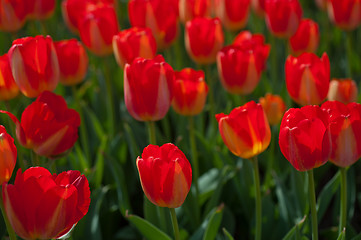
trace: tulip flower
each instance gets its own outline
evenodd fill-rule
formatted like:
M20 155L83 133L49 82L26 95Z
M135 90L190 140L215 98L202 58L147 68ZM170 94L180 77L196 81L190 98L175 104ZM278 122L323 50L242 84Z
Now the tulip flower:
M160 147L155 145L148 145L143 151L142 156L137 158L136 164L139 172L140 181L144 192L148 199L154 204L161 207L176 208L182 205L190 189L192 180L192 171L191 166L184 153L171 143L167 143Z
M38 155L53 158L63 154L74 145L78 137L78 128L80 125L80 118L78 113L72 109L68 109L67 105L63 97L50 92L46 91L39 95L37 99L24 110L21 117L21 123L11 112L1 111L0 112L7 114L16 125L16 132L19 142L25 147L31 149Z
M222 113L215 115L219 125L219 130L223 140L231 152L237 156L244 158L251 158L263 152L269 145L271 137L270 127L266 116L261 104L257 104L253 101L251 101L242 106L233 109L229 115Z
M328 10L328 14L330 19L335 25L344 30L350 31L355 29L360 25L361 21L361 2L358 0L328 0L328 5L327 3Z
M274 35L281 38L288 38L292 36L297 30L299 24L301 20L303 12L300 4L298 0L265 0L266 23L268 28L271 32Z
M8 54L4 54L3 56L0 56L0 100L9 100L14 98L18 95L19 91L19 89L13 77L9 61Z
M191 58L196 62L200 64L208 64L212 63L216 61L217 52L222 48L224 42L224 38L221 23L218 18L196 18L186 23L185 35L185 39L186 49Z
M68 233L77 222L85 216L88 211L90 203L90 191L88 181L84 175L81 175L79 171L72 170L58 174L51 174L47 169L40 167L33 167L28 169L23 174L19 168L16 176L14 184L4 184L2 189L5 211L14 230L22 239L53 239L58 238Z
M319 28L317 23L310 19L303 19L300 23L297 32L291 37L289 41L291 50L293 54L293 55L298 56L303 53L306 52L316 52L317 48L318 48L320 35L319 32Z
M215 0L215 9L216 15L221 21L224 27L229 30L234 31L240 30L246 26L248 20L250 5L251 0Z
M35 37L27 37L15 40L8 53L8 55L14 79L22 93L26 96L31 98L36 97L42 92L47 90L52 92L56 87L59 80L59 66L56 52L51 36L37 36Z
M328 97L328 100L332 101L336 100L346 104L357 101L358 91L357 85L355 81L351 79L332 79L330 83L328 94L327 99Z
M197 17L210 17L211 13L211 9L212 5L211 4L211 0L179 0L179 14L180 20L184 23Z
M326 97L328 92L330 79L330 64L329 59L326 53L323 54L321 58L319 58L313 53L304 53L298 57L289 56L286 61L285 67L286 77L286 83L288 92L292 99L299 104L305 106L303 105L320 104Z
M139 121L156 121L162 119L168 111L173 97L174 77L174 73L172 67L164 61L164 59L160 54L153 59L136 58L131 64L126 64L124 70L124 95L126 108L132 117Z
M60 82L65 85L74 85L81 82L85 77L87 72L88 64L88 57L86 52L83 46L80 42L75 39L68 40L64 40L60 41L54 43L58 58L60 70Z
M23 0L0 0L0 31L14 32L19 30L24 24L27 13L24 5Z
M14 139L7 133L5 127L1 125L0 126L0 157L1 155L0 162L0 186L4 183L8 182L10 179L16 163L17 155L17 150L14 143Z
M275 95L268 93L265 96L260 98L259 101L263 108L265 112L270 125L277 125L281 120L286 110L286 106L283 100L279 95Z
M264 17L265 15L265 1L267 0L251 0L251 3L253 11L260 17Z
M203 109L205 104L208 91L208 87L204 79L204 72L195 70L190 68L186 68L180 71L175 71L175 75L174 96L172 104L173 107L176 112L182 115L191 116L199 114Z
M98 56L105 56L111 54L113 50L112 46L112 42L113 36L117 34L119 31L118 23L116 13L114 7L109 5L104 5L86 13L82 19L79 19L78 25L79 29L80 37L85 46L93 53Z
M257 86L261 76L262 72L265 68L265 63L268 57L270 50L270 45L264 44L264 37L258 33L253 35L248 31L244 31L237 36L233 44L222 49L217 55L217 67L221 82L224 88L229 92L233 94L250 94Z
M145 0L130 0L128 4L128 8L129 18L130 22L133 27L149 27L152 31L157 43L157 47L161 50L167 48L176 39L178 32L178 1L170 0L151 0L153 1Z
M55 8L55 0L27 0L22 4L25 4L26 8L26 9L28 12L28 17L31 19L44 19L48 18L52 15L53 15Z
M155 39L150 29L148 28L143 28L133 27L126 30L121 31L116 35L114 35L112 43L113 45L113 49L116 60L119 66L123 68L126 63L132 63L135 58L140 57L147 58L151 59L155 57L157 47Z

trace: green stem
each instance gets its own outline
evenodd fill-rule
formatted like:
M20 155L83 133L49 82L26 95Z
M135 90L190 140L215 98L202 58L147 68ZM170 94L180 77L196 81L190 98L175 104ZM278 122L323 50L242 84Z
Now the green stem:
M313 171L312 169L308 171L309 189L309 198L311 210L312 224L312 238L313 240L317 240L318 238L318 226L317 219L316 202L315 191L314 180Z
M109 135L110 137L114 136L115 132L115 109L113 99L113 90L110 78L110 72L109 68L110 64L108 58L105 58L105 65L103 65L104 75L106 87L106 95L107 105L108 109L107 110L109 125Z
M174 232L174 236L175 240L180 240L180 236L179 231L178 223L176 215L175 210L174 208L169 208L171 216Z
M208 79L209 90L208 94L209 98L209 106L210 104L209 113L209 127L211 130L216 129L217 129L215 115L215 106L214 87L214 81L211 76L211 65L207 65L206 67L205 65L205 78Z
M339 230L339 234L341 234L343 230L346 226L347 212L347 180L346 175L347 177L347 172L346 168L340 168L341 178L341 185L340 190L341 194L340 199L340 215Z
M352 59L352 55L354 50L352 47L352 31L348 31L350 32L346 32L346 43L347 61L347 76L348 78L352 78L352 67L351 65L353 61Z
M253 164L254 173L255 193L256 216L256 221L255 236L255 240L259 240L261 239L262 229L262 209L261 200L260 181L259 172L258 161L257 156L256 156L251 159L250 159Z
M9 235L10 240L16 240L17 238L15 233L9 221L4 208L2 196L2 189L0 185L0 206L1 212L3 216L7 230L7 231Z
M155 145L156 143L156 137L155 122L153 121L148 121L147 124L148 129L149 143Z
M30 150L32 155L32 164L34 167L39 166L40 166L40 159L39 155L32 150Z
M270 69L271 75L271 81L269 81L273 84L271 84L272 92L274 92L274 87L277 86L278 74L279 69L278 68L277 49L277 44L276 39L270 32L269 34L270 38L271 50L271 71Z

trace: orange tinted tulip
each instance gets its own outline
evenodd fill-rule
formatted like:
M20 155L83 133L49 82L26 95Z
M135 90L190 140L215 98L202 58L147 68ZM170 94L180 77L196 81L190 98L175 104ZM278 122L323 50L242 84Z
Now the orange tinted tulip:
M233 94L250 94L257 86L261 76L262 71L265 69L265 64L269 54L270 49L270 45L264 44L264 37L258 33L253 35L248 31L242 31L236 38L233 44L222 49L217 55L217 63L218 71L222 85L228 91Z
M45 90L52 91L57 87L59 79L59 66L56 51L51 37L37 36L35 37L27 37L15 40L8 53L14 79L23 94L28 97L36 97Z
M330 19L335 25L344 30L353 30L359 26L361 22L361 1L359 0L328 0L328 14Z
M319 28L317 23L310 19L303 19L301 21L297 31L290 39L289 41L291 49L293 55L298 56L303 53L306 52L316 52L317 48L318 48L320 36L319 33Z
M24 24L27 13L24 5L24 1L22 0L0 0L0 30L3 31L13 32L19 30Z
M124 95L126 108L132 117L139 121L156 121L162 119L168 111L174 94L174 73L172 67L164 61L164 59L160 54L153 59L136 58L131 64L126 64L124 70Z
M271 33L276 36L282 38L288 38L292 36L296 32L302 17L302 9L300 4L298 0L267 0L265 3L266 16L266 20L267 26Z
M4 54L6 55L0 56L0 100L9 100L15 98L19 93L19 89L13 77L9 61L8 54Z
M222 47L224 42L224 38L221 23L218 18L196 18L186 23L185 35L185 39L186 49L191 58L196 62L200 64L209 64L215 62L217 53Z
M330 157L330 161L336 165L340 167L347 167L355 163L361 156L361 105L357 103L351 103L346 105L340 102L336 101L328 101L322 104L321 108L328 113L329 117L331 138L332 140L332 152Z
M4 183L9 181L10 179L16 163L17 155L17 150L14 144L14 140L6 131L5 127L1 125L0 126L0 186Z
M180 71L175 71L175 77L174 96L172 104L173 107L176 112L182 115L190 116L199 114L203 109L205 104L208 91L208 87L204 79L204 72L195 70L190 68L186 68Z
M285 67L286 77L286 83L288 92L292 99L299 104L305 106L303 105L320 104L326 97L328 92L330 79L330 64L329 59L326 53L323 54L321 58L319 58L313 53L304 53L298 57L289 56L286 61Z
M121 31L113 37L113 49L116 60L119 66L123 68L126 63L131 63L137 57L141 57L150 59L154 58L156 52L156 48L157 48L155 39L152 34L151 30L148 28L143 28L133 27L126 30Z
M211 8L211 0L179 0L179 12L180 20L184 23L197 17L208 17L210 16Z
M264 111L261 105L251 101L242 106L233 109L229 115L221 113L216 115L219 126L220 133L225 144L232 153L242 158L251 158L263 152L269 145L271 138L271 133L268 121Z
M332 101L336 100L346 104L357 101L358 92L357 85L355 81L351 79L332 79L330 83L330 85L327 99Z
M265 96L260 98L259 101L263 108L265 112L270 125L274 125L278 124L281 120L286 110L286 106L283 100L279 95L275 95L268 93Z
M143 150L142 157L138 157L136 162L142 187L145 194L152 203L161 207L176 208L182 205L190 189L192 181L192 171L191 166L184 153L171 143L167 143L160 147L155 145L149 145Z
M85 77L87 72L88 64L88 59L87 54L83 46L80 42L75 39L65 40L59 41L54 43L57 53L59 63L60 71L60 82L65 85L74 85L81 82Z
M215 0L215 8L216 16L219 17L224 27L230 30L235 31L244 28L247 24L250 6L250 1L252 0Z

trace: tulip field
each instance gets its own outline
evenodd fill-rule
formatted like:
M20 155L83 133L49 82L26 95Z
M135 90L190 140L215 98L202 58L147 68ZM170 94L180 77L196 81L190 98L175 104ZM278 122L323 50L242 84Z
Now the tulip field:
M10 239L163 240L231 240L235 239L276 240L361 239L361 93L361 1L357 0L31 0L0 0L0 240Z

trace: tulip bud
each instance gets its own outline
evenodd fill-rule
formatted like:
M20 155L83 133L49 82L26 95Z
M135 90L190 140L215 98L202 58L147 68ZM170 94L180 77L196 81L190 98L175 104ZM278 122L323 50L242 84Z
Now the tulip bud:
M192 171L191 166L184 153L171 143L167 143L160 147L155 145L149 145L143 150L142 157L138 157L136 162L142 187L145 194L152 203L161 207L176 208L182 205L190 189L192 181Z
M280 128L279 140L279 144L281 151L285 157L297 171L307 171L321 166L326 163L331 153L331 141L329 129L329 125L327 113L323 111L320 107L315 105L313 106L308 105L299 109L300 108L290 108L285 114L282 120Z
M265 68L265 64L269 54L270 49L270 45L264 44L264 36L257 34L252 35L249 31L242 31L236 38L233 44L222 49L217 55L217 67L221 82L224 88L229 92L233 94L250 94L257 86L261 76L262 72Z
M288 38L292 36L296 32L302 17L302 9L300 4L298 0L268 0L265 2L266 18L266 23L268 28L271 32L274 35L281 38Z
M268 92L265 96L260 98L259 101L263 108L265 112L270 125L278 125L281 120L286 110L286 106L282 98L278 95L273 95L269 93Z
M358 0L328 0L328 5L327 3L328 10L328 14L330 19L335 25L344 30L350 31L355 29L360 25L361 21L361 2Z
M164 59L160 54L153 59L136 58L131 64L126 64L124 70L124 95L126 108L132 117L139 121L156 121L162 119L168 111L174 94L174 73L172 67L164 61Z
M185 35L185 39L186 49L191 58L196 62L200 64L209 64L215 62L217 53L222 47L224 42L224 38L221 24L218 18L196 18L186 23Z
M327 99L328 97L328 100L332 101L336 100L346 104L357 101L358 92L357 85L355 81L351 79L332 79L330 83L328 94Z
M330 79L330 64L329 59L326 53L323 54L321 58L319 58L313 53L304 53L298 57L289 56L286 61L285 67L286 77L286 84L288 92L292 99L299 104L303 106L306 105L316 105L321 103L326 97L328 92Z
M222 23L225 28L232 31L236 31L241 29L245 27L247 24L249 13L250 5L250 1L252 0L215 0L215 8L216 16L220 19Z
M361 156L361 104L355 103L350 103L346 105L340 102L336 101L328 101L322 104L321 108L328 113L331 138L332 142L332 152L330 157L330 161L336 165L340 167L348 167L355 163Z
M15 40L8 53L10 63L14 79L22 93L26 96L32 98L37 96L44 91L53 91L57 86L59 79L59 65L55 48L51 36L37 36L35 37L27 37Z
M248 159L260 154L268 148L271 138L271 133L268 121L264 111L261 105L251 101L242 106L233 109L229 115L223 114L225 113L216 114L216 118L218 122L220 133L225 144L232 153L237 156Z
M86 52L82 44L75 39L71 39L69 40L65 40L59 41L54 43L58 58L60 70L60 82L65 85L74 85L78 83L82 82L86 75L88 66L88 57Z
M24 5L24 1L22 0L0 0L0 31L14 32L19 30L24 24L27 13Z
M319 28L317 23L310 19L303 19L301 21L297 31L290 39L289 41L291 50L294 56L298 56L303 53L306 52L316 52L317 49L319 44Z
M112 45L113 43L113 49L116 60L119 66L123 68L126 63L132 63L135 58L139 57L151 59L155 57L156 52L156 48L157 48L155 39L152 34L151 30L148 28L143 28L133 27L126 30L121 31L116 35L114 35Z
M79 29L80 37L85 46L93 53L98 56L105 56L111 54L113 50L112 46L112 42L113 36L119 32L118 28L118 24L117 17L113 6L107 5L103 5L105 6L95 8L95 9L86 13L82 19L79 19L78 25Z
M6 55L0 56L0 100L9 100L15 98L19 93L19 89L14 80L11 69L9 61L8 54L4 54Z
M14 140L13 139L6 131L5 127L1 125L0 126L0 157L1 155L0 162L0 186L4 183L8 182L10 179L16 163L17 155L17 150L14 144Z
M25 4L26 8L26 9L28 12L28 17L31 19L37 19L39 20L48 18L53 15L55 8L55 0L27 0L22 4Z
M176 112L182 115L191 116L199 114L203 109L205 104L208 91L208 87L204 79L204 71L196 71L190 68L186 68L180 71L175 71L175 77L174 96L172 104L173 107Z
M10 184L4 184L2 190L5 211L11 225L17 235L24 239L53 239L61 237L70 231L79 220L85 216L88 211L90 203L90 191L88 181L84 175L80 175L80 172L72 170L58 174L51 174L47 169L40 167L33 167L28 169L23 174L19 168L16 176L14 185Z
M16 132L19 142L25 147L33 150L37 155L44 156L51 158L55 158L62 154L65 154L75 143L78 137L78 128L80 125L80 116L74 109L68 109L67 105L63 97L50 92L46 91L39 95L37 99L24 110L21 117L21 124L19 121L14 115L9 112L0 110L1 113L6 113L16 125Z
M180 20L184 23L197 17L210 17L211 7L211 0L179 0L179 14Z

